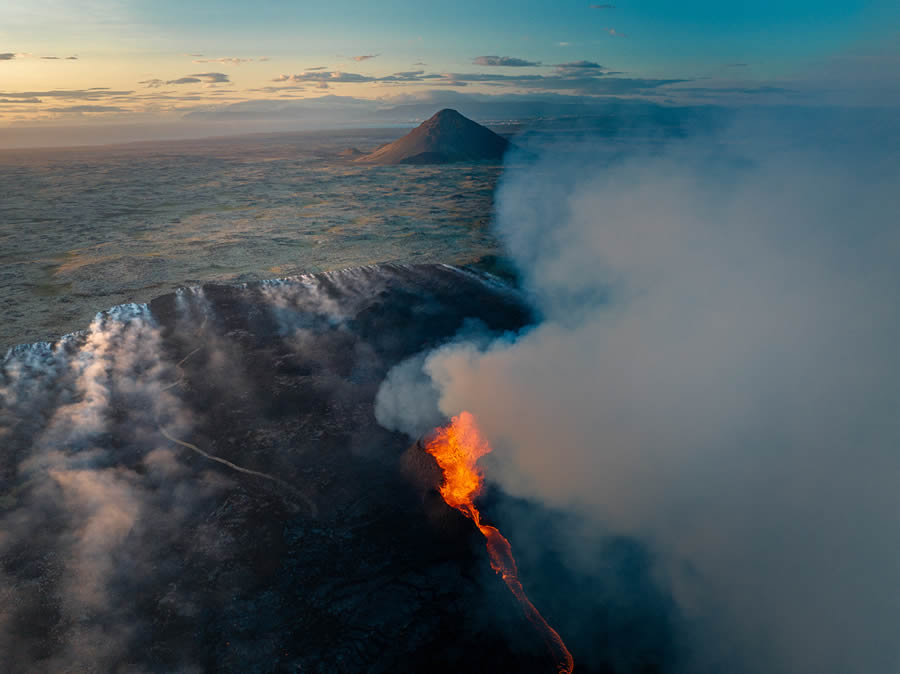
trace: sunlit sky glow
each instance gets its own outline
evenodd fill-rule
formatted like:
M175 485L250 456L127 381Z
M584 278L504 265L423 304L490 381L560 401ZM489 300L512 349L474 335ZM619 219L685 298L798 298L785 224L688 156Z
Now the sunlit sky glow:
M710 0L625 2L460 0L450 3L345 1L339 2L134 1L120 0L2 0L0 7L0 126L168 122L180 120L195 110L218 110L243 101L280 101L334 95L393 102L410 100L435 90L498 96L516 94L585 97L634 97L666 103L801 103L828 90L834 103L897 104L900 3L852 0L724 2Z

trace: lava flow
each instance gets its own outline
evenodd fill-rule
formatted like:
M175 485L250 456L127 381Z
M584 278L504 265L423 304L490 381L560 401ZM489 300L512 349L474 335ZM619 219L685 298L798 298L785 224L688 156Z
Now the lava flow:
M452 418L450 425L436 429L434 437L426 442L425 450L434 457L443 473L444 479L440 492L446 503L460 511L474 522L485 537L492 569L499 574L519 603L527 618L542 635L556 658L558 674L570 674L574 668L573 658L559 635L547 622L528 598L518 578L517 567L508 541L495 527L481 523L480 514L473 501L480 490L483 482L483 475L476 465L478 459L491 451L491 447L482 436L471 413L464 411Z

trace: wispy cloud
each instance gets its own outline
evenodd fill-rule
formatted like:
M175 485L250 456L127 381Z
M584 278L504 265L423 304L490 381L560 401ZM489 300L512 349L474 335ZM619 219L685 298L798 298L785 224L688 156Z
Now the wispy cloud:
M12 60L16 58L16 54L14 53L9 52L5 53L0 53L0 61L7 60Z
M43 56L39 58L42 60L78 60L79 57L75 56L60 57L58 56Z
M607 30L608 34L614 37L628 37L627 34L618 31L614 28L608 28Z
M402 82L421 81L425 71L423 70L417 70L415 71L405 71L394 73L390 75L379 78L379 81L388 82Z
M126 96L135 92L131 91L117 90L112 90L105 88L89 88L91 89L69 90L54 90L40 91L10 92L0 91L0 97L21 99L30 98L53 98L89 100L98 100L105 98L119 96Z
M381 55L380 53L378 54L360 55L351 57L354 61L359 62L368 60L373 59Z
M517 67L531 67L541 65L540 62L531 61L519 58L493 55L475 57L473 63L477 65L488 66Z
M53 113L93 113L116 112L127 112L127 109L116 106L90 105L76 105L72 106L49 108L45 111Z
M484 86L563 92L582 95L619 95L640 94L666 85L689 81L682 79L661 79L612 77L621 73L610 71L598 63L587 61L577 61L556 65L554 74L443 73L427 73L423 70L402 71L382 76L374 76L338 71L306 71L295 74L283 74L270 81L290 85L284 88L297 88L310 84L322 88L341 83L373 83L398 86L414 84L424 84L443 87L463 87L476 84ZM267 87L264 91L274 92L284 89L276 87Z
M196 77L208 83L225 83L230 82L229 76L227 74L216 72L207 72L205 73L200 73L192 74L191 77Z
M567 76L582 76L586 74L593 77L602 75L609 74L608 69L597 63L584 60L563 63L555 65L555 70L558 75Z
M616 7L617 6L611 4L591 4L589 8L602 10L615 9Z
M556 65L556 67L562 69L605 69L603 66L595 62L580 60L581 61L568 62Z
M197 59L192 62L197 63L219 63L233 65L239 65L242 63L251 62L255 59L249 58L227 57L220 57L222 58L206 59Z
M370 82L377 81L375 77L360 74L337 71L307 71L297 74L283 74L273 79L272 82L285 82L298 83L313 82L318 83L322 82L331 83L353 83Z
M726 65L726 67L733 68L746 67L750 64L744 63L731 63Z
M485 74L443 74L438 77L457 83L478 83L490 86L505 87L513 87L523 89L566 92L583 95L626 95L641 94L660 87L685 81L677 79L663 79L611 77L601 72L586 72L582 74L567 73L554 75L508 76Z
M205 73L198 73L172 80L165 81L166 84L175 85L198 83L205 83L209 84L226 83L230 82L229 76L225 73L211 72ZM148 80L144 82L156 82L156 80ZM154 84L149 86L160 86Z
M166 84L166 81L156 78L150 79L137 82L144 85L149 88L157 88L162 86Z

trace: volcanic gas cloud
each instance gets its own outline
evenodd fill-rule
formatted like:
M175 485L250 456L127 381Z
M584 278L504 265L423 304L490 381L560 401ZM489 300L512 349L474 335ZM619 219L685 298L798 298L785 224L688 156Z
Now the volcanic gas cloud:
M480 513L474 503L483 483L483 474L476 465L479 458L491 452L491 447L481 434L471 413L464 411L452 418L451 423L436 430L434 435L426 444L426 451L433 456L441 469L444 477L440 492L445 502L471 519L485 537L492 569L499 574L519 603L527 618L541 634L557 663L557 671L561 674L569 674L573 669L573 658L559 635L546 621L527 596L519 579L516 564L509 541L495 527L481 523Z

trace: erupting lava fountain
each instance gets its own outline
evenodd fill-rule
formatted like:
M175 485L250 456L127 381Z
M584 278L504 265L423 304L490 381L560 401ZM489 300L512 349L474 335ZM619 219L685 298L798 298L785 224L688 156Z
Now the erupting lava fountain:
M483 475L476 465L479 458L493 451L481 434L471 413L463 411L446 426L436 429L434 437L426 442L425 449L435 459L443 474L444 480L440 492L445 502L471 519L485 537L492 569L499 574L521 606L527 618L543 636L557 663L557 674L571 674L574 665L572 656L559 635L547 622L528 598L518 578L517 568L509 542L495 527L481 523L480 514L473 501L483 485Z

